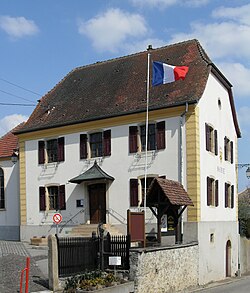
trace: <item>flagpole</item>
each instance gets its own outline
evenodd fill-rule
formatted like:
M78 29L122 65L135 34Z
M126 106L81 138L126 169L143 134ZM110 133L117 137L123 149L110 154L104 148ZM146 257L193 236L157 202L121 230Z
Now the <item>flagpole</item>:
M150 80L150 59L151 55L149 51L148 53L147 64L147 92L146 111L146 130L145 140L146 138L145 147L145 170L144 189L144 211L146 214L146 196L147 176L147 172L148 158L147 154L148 150L147 151L148 145L148 124L149 116L148 112L149 104L149 98ZM151 48L151 45L148 46L148 52Z

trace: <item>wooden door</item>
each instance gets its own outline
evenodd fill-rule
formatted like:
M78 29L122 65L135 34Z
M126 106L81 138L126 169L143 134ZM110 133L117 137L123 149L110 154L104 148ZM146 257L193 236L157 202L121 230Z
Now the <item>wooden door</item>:
M231 277L231 242L229 239L226 244L226 277Z
M90 223L93 224L97 224L101 222L106 224L106 184L102 183L103 184L98 184L90 185L89 188L89 193L90 213Z

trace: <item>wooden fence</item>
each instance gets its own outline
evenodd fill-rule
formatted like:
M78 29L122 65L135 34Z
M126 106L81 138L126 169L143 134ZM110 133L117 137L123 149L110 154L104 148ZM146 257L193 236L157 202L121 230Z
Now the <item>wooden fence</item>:
M128 270L129 268L129 259L130 239L130 235L112 236L108 233L106 237L105 236L103 240L103 244L101 243L102 239L99 237L94 238L78 237L57 237L58 253L58 261L59 277L67 276L80 273L86 271L99 269L102 267L100 265L102 260L104 265L104 269L113 268L109 266L109 256L121 256L121 266L116 267L119 269ZM102 252L101 247L104 247L103 251ZM103 260L100 259L103 257Z

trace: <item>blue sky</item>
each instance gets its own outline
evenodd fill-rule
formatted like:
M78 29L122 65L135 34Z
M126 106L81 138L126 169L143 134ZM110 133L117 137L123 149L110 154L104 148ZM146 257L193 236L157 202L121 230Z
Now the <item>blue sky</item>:
M40 97L50 90L70 71L75 67L130 54L136 52L145 50L149 44L158 47L188 39L197 38L212 60L221 70L233 85L234 97L242 134L239 144L239 163L250 163L249 147L250 143L250 49L250 1L237 0L111 0L0 0L0 135L2 135L29 116L35 106L9 105L2 104L22 104L35 105ZM245 169L240 169L239 174L239 190L243 190L250 183L245 176Z

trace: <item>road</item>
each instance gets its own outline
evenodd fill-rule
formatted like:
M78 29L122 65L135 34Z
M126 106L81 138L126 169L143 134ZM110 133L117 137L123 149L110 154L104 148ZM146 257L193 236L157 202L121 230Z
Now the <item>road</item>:
M236 279L232 281L232 282L217 286L214 287L215 284L212 284L213 287L199 290L196 292L209 293L250 293L250 276L246 276L248 277L243 277L240 279Z

